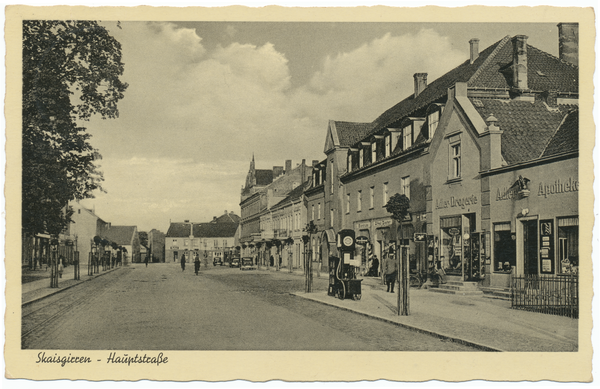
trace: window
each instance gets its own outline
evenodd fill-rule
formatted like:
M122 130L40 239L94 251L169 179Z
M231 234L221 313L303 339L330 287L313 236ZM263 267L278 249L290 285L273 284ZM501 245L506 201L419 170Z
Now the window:
M461 147L460 143L456 143L458 144L451 145L452 166L451 169L451 178L460 178L461 176Z
M403 141L403 150L405 150L411 147L412 145L412 125L407 125L409 126L404 127L402 131Z
M189 246L189 239L185 239L184 242L184 246Z
M218 247L218 241L216 238L214 241L214 247Z
M332 160L331 168L330 185L330 193L333 194L334 192L334 183L333 176L334 178L333 171L333 162Z
M377 143L375 140L371 145L371 163L373 163L377 161Z
M511 272L512 267L516 266L516 241L511 232L511 225L509 221L504 223L498 223L494 224L494 266L493 270L496 272Z
M362 191L358 191L357 202L357 212L361 212L362 208Z
M401 178L401 194L404 194L409 200L410 198L410 176L406 176L406 177Z
M385 146L384 155L385 157L389 157L391 153L391 134L390 136L389 134L385 136Z
M429 132L428 134L430 140L434 135L438 125L439 119L439 111L436 111L428 115L428 123Z
M389 198L388 187L388 182L387 182L383 184L383 202L382 206L386 207L385 206L388 202Z
M370 187L370 209L373 209L374 207L374 187Z
M177 245L178 241L177 239L173 239L172 242L173 245Z
M362 168L364 163L364 149L361 148L359 151L359 168Z
M348 154L348 159L347 163L348 163L347 171L350 172L352 171L352 153L351 150Z
M318 203L318 220L322 219L321 218L321 203Z
M330 227L332 227L333 229L334 223L334 209L331 209L330 212Z
M199 239L193 239L193 245L194 247L198 247L199 245Z
M312 204L311 209L311 220L314 221L315 219L315 208L314 204Z
M557 258L558 262L558 273L572 273L577 272L578 266L578 248L579 242L578 229L578 217L570 217L568 218L560 218L557 220L558 228L558 250L559 250Z
M227 247L228 245L227 244L227 240L223 240L223 247Z
M349 213L350 211L350 194L346 194L346 213Z

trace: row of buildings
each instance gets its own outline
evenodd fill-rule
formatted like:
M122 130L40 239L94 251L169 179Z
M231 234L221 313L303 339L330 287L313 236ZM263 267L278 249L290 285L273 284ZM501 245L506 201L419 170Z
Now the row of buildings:
M193 222L186 220L183 222L171 222L163 241L166 262L180 262L182 258L187 262L193 262L196 256L200 258L202 262L225 262L235 254L239 254L239 248L236 248L239 237L239 229L240 217L232 212L225 211L223 215L214 218L209 222Z
M343 229L351 229L370 242L356 251L365 264L368 256L374 254L382 259L391 247L408 258L412 271L422 271L438 263L448 273L487 285L501 287L508 285L510 274L528 275L559 274L577 272L579 237L578 198L579 117L578 102L578 24L562 22L559 26L559 58L531 46L525 35L507 36L480 52L478 38L470 41L470 58L429 84L426 73L414 73L414 92L369 123L330 120L326 129L324 158L307 166L304 162L292 169L290 160L285 169L256 170L254 156L241 195L241 222L240 241L244 255L255 255L261 260L280 255L282 266L302 267L304 237L308 254L325 271L328 256L337 256L336 234ZM410 198L409 215L401 224L392 219L384 206L396 192Z
M96 215L93 209L86 208L79 201L71 201L68 206L72 212L71 221L58 237L54 245L50 236L46 234L39 234L23 242L22 259L22 266L34 267L34 262L49 264L54 255L58 258L62 256L67 265L75 262L77 255L80 262L80 267L88 264L91 253L99 249L94 243L94 238L98 237L110 244L114 243L118 246L124 248L122 261L125 265L130 262L142 262L141 248L137 226L123 226L113 225ZM107 251L110 246L106 246Z

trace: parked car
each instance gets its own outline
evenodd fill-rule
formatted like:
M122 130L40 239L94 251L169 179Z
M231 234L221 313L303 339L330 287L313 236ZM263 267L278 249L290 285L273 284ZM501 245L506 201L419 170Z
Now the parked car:
M253 258L249 257L245 257L241 259L240 269L243 270L251 270L256 269L256 268L253 263Z
M236 268L240 266L240 259L238 258L233 258L230 263L229 266L229 267L233 267Z
M223 264L222 258L220 257L214 257L213 261L213 265L215 266L219 265L222 266Z

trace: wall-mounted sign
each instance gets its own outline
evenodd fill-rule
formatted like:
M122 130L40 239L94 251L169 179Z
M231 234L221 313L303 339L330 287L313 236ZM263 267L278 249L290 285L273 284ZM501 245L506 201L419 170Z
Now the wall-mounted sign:
M545 199L550 195L566 193L571 192L577 192L579 189L579 183L576 179L569 177L568 180L564 179L558 179L551 183L539 182L538 196L544 196Z
M453 196L448 200L440 199L436 201L436 209L442 209L455 207L459 207L463 209L467 206L472 205L476 205L478 201L476 194L471 196L462 198L456 198Z
M460 229L458 228L450 228L449 230L448 228L448 233L453 236L461 234L460 233Z
M426 234L427 233L414 233L414 241L417 242L425 242L427 237Z
M179 246L171 246L170 249L173 250L178 250L179 248Z
M356 223L356 228L359 230L370 229L371 223L369 222L359 222L361 223Z
M382 228L391 226L393 222L392 219L385 219L381 220L375 220L373 223L375 228Z

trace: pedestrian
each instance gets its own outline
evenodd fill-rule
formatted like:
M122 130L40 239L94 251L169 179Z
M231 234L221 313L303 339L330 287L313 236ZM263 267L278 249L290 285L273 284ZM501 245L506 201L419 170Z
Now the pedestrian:
M394 286L396 278L398 267L395 257L393 253L388 253L384 261L384 266L385 282L387 286L387 292L394 293Z
M182 255L181 260L181 265L182 271L185 271L185 255Z
M58 270L59 278L62 278L63 270L64 270L63 265L64 258L65 257L61 256L59 258Z
M372 276L376 277L378 276L379 262L377 255L374 255L373 258L370 270L369 269L369 274Z
M195 258L194 265L195 271L195 275L197 276L201 265L200 260L198 255L196 255Z
M270 255L270 266L274 266L274 259L273 255Z
M148 266L149 258L147 255L145 258L145 264L147 268Z

